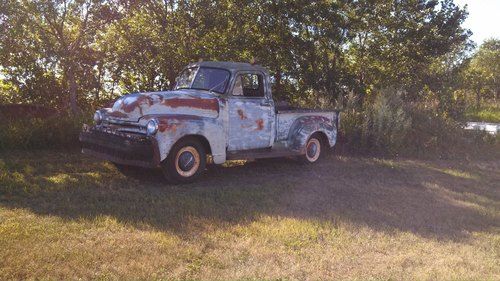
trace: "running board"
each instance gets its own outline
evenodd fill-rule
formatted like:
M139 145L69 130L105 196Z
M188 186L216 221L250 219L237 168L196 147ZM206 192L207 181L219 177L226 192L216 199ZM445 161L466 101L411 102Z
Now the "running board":
M227 152L226 159L229 160L247 160L267 158L276 158L283 157L296 156L303 155L299 152L284 148L265 148L263 149L256 149L248 150L233 152Z

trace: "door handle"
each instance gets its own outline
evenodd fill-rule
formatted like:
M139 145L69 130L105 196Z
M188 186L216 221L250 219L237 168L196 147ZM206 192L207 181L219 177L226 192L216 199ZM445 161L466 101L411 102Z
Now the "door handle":
M268 100L264 100L260 102L260 105L263 106L270 106L271 104Z

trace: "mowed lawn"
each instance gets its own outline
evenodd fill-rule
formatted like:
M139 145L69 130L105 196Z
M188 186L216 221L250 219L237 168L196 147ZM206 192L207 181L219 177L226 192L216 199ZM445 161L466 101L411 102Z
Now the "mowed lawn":
M225 166L209 166L207 175L195 184L180 186L166 185L157 173L147 173L138 179L124 177L110 164L85 157L76 152L33 151L0 154L0 279L285 279L313 280L322 279L419 279L500 280L500 158L496 157L480 160L396 160L330 155L321 163L313 166L303 166L289 159L248 162L233 162Z

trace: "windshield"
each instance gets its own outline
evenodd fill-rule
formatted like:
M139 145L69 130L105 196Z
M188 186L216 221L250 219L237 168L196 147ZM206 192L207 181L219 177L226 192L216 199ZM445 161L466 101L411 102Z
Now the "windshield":
M223 69L202 67L198 68L188 68L183 71L178 78L175 89L199 89L213 91L219 93L224 93L230 77L229 71Z

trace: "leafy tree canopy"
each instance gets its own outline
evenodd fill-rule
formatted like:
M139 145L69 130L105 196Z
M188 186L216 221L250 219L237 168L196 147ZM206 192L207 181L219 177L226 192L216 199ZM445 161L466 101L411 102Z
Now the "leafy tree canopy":
M468 14L449 0L310 0L224 0L218 1L198 0L7 0L0 3L0 35L1 95L10 97L1 99L16 102L37 103L77 112L79 107L88 108L122 94L137 91L163 90L172 87L177 74L187 63L200 60L214 60L255 61L269 68L273 78L275 95L279 98L314 106L320 104L331 106L349 94L359 96L361 100L377 88L396 86L407 90L406 99L423 100L427 91L440 92L449 85L441 78L450 72L435 65L455 65L462 62L462 57L449 55L463 53L468 48L470 32L461 26ZM480 49L481 57L491 56L487 47ZM483 65L483 61L476 57L470 65ZM481 68L484 73L499 73Z

